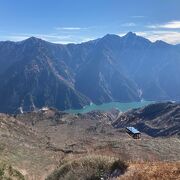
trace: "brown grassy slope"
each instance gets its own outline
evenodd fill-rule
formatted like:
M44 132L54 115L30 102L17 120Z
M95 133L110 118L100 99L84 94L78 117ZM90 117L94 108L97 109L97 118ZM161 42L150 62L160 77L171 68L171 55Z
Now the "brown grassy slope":
M173 138L153 138L143 134L141 140L135 140L127 134L125 133L124 129L116 129L111 126L112 117L107 113L94 112L83 115L72 115L59 112L52 110L42 112L35 112L22 114L15 117L6 115L0 115L0 161L10 164L24 175L28 179L39 180L43 179L54 170L62 159L68 159L71 163L72 159L76 159L82 156L90 155L94 154L108 156L118 158L122 160L129 161L180 161L180 139L175 137Z
M0 163L11 165L20 172L28 179L40 179L48 174L50 170L56 167L58 161L58 157L62 157L60 152L57 153L46 150L46 142L47 142L45 138L38 135L37 131L30 126L28 126L24 123L11 116L0 114Z
M54 171L51 175L47 177L47 180L71 180L69 179L78 180L93 180L106 179L112 177L112 178L118 176L126 171L127 167L126 163L116 158L114 158L109 156L105 156L89 155L91 156L87 156L75 159L70 160L60 165L60 167Z
M11 166L10 166L6 164L0 164L0 179L3 180L25 180L24 176L18 171Z
M93 180L103 178L107 179L107 178L111 179L116 178L120 180L168 180L173 179L175 180L180 178L180 162L162 162L158 161L150 162L133 162L125 163L121 160L116 157L104 155L103 156L91 154L87 156L77 158L73 157L64 160L59 166L52 174L47 177L47 180L66 180L70 179L79 180L88 180L92 179Z
M145 163L131 163L127 171L123 176L119 177L119 180L176 180L180 179L180 163L176 163L160 162L154 162L148 163L143 162Z
M104 113L94 112L88 114L82 115L74 115L66 114L50 110L46 112L31 113L23 114L16 118L26 122L33 122L33 128L35 128L42 137L47 137L50 143L53 147L50 149L58 150L62 149L71 151L74 153L84 153L98 151L103 151L109 148L113 153L118 154L125 157L129 160L168 160L174 161L175 160L180 160L180 138L153 138L143 134L141 140L134 140L126 133L124 129L116 129L112 127L110 123L113 118L108 113Z

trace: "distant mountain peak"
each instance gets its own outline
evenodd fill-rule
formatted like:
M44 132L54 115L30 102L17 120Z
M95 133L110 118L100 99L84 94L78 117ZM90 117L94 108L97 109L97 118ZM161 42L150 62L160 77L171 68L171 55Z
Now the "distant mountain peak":
M154 42L155 45L165 47L165 46L169 46L171 45L161 40L158 40Z
M107 41L112 40L119 40L121 37L115 34L107 34L101 39L105 40L109 40Z
M26 38L24 41L21 42L25 42L28 43L26 42L31 43L37 43L44 40L41 39L33 36L31 38L30 36L27 40Z
M134 39L138 37L142 37L141 36L137 36L136 33L130 32L129 32L122 37L124 39Z
M137 36L136 33L130 32L129 32L124 36L127 37L133 37Z
M39 38L34 37L36 36L32 36L27 39L32 40L37 40Z
M140 36L138 36L134 33L133 32L129 32L121 38L124 38L122 39L128 40L137 39L137 37L139 37L144 38Z
M121 37L115 34L107 34L103 37L106 38L119 38Z
M100 39L101 44L102 43L106 42L107 43L112 43L119 42L121 39L121 37L117 35L113 34L106 34L105 36Z
M147 39L141 36L137 35L138 34L131 32L129 32L124 36L121 38L127 43L128 42L129 43L133 43L131 42L138 44L148 45L152 42Z

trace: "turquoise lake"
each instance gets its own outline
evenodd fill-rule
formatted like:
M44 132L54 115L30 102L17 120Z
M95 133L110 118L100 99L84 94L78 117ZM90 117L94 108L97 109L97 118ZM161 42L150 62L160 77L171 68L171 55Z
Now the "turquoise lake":
M123 103L118 102L114 102L106 103L99 105L94 104L92 103L89 105L85 106L81 109L70 109L65 111L65 112L72 113L88 113L88 112L97 110L100 111L107 111L113 109L117 109L123 112L127 111L131 109L143 107L149 104L154 103L154 101L142 101L140 102Z

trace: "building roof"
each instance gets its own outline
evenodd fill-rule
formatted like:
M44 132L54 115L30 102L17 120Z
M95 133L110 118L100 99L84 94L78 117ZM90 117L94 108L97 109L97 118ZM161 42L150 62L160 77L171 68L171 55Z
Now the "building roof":
M140 133L138 130L133 127L128 127L125 129L127 129L133 133L135 134Z

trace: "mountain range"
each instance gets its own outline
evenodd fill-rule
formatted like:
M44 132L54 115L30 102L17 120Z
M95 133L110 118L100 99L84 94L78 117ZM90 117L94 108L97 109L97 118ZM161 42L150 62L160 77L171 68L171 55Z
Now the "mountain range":
M20 42L14 42L8 41L0 42L0 112L12 113L21 111L27 111L41 108L45 106L50 106L61 110L73 108L81 108L91 102L98 104L114 101L125 102L139 101L143 99L156 101L165 100L180 100L180 50L179 45L172 45L162 41L152 42L131 32L122 37L116 35L108 34L102 38L79 44L69 44L65 45L52 43L33 37Z

